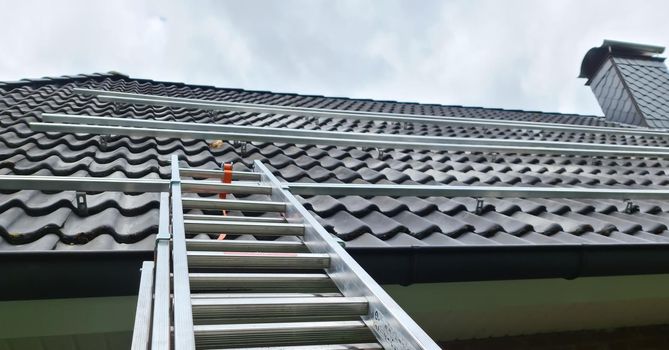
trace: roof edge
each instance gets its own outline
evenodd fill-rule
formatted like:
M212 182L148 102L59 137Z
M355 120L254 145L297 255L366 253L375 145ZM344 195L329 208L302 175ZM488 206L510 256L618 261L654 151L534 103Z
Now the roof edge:
M0 89L8 91L26 86L33 87L38 87L55 83L67 83L84 81L89 80L103 80L103 79L116 77L121 78L129 78L128 75L115 71L111 71L104 73L96 73L86 74L68 75L53 77L45 77L33 79L23 79L16 81L0 81Z

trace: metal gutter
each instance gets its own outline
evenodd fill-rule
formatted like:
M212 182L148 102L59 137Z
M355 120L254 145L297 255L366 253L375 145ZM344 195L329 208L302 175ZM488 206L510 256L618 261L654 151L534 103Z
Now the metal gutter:
M523 129L560 132L574 132L581 133L585 132L616 135L668 137L669 133L664 130L656 130L640 128L623 128L573 125L554 123L539 123L491 119L420 115L410 114L381 113L313 108L294 107L206 100L109 91L74 88L73 92L88 95L96 96L103 101L123 103L215 110L259 113L284 114L307 117L322 117L405 123L416 123L449 126L513 129Z
M140 277L140 268L144 260L153 260L153 250L137 250L115 251L104 250L72 251L0 251L0 265L2 269L0 276L0 286L12 286L12 288L0 288L0 300L15 300L93 297L127 295L136 295L139 287Z
M418 283L455 282L472 281L553 278L573 279L583 277L626 275L659 274L669 273L669 244L609 244L587 245L533 245L455 246L442 247L426 246L370 248L348 247L347 250L379 283L408 285Z
M369 247L347 247L346 251L380 284L402 284L499 280L550 278L572 279L580 277L657 274L669 273L669 244L603 244L599 245L531 245L457 246ZM66 251L0 252L0 263L3 267L3 272L0 276L0 285L10 285L14 287L0 289L0 300L13 300L126 295L136 295L139 285L139 270L143 261L152 259L153 250L135 251Z

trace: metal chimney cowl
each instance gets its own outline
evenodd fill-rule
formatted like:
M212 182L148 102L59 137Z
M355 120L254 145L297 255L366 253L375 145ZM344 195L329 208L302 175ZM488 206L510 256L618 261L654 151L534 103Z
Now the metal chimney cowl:
M607 121L653 128L669 128L669 72L664 62L665 58L657 56L664 52L664 47L608 40L604 40L601 46L590 49L583 58L579 77L588 79L585 85L589 85L596 97L605 115Z

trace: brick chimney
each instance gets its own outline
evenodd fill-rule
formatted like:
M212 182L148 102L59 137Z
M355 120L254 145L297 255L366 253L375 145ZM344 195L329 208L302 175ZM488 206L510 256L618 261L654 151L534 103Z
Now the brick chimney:
M665 58L657 56L664 52L665 47L622 42L609 40L605 40L601 46L590 49L583 59L579 78L587 78L585 85L590 86L598 101L604 113L607 120L620 123L655 128L669 128L669 72L664 62Z

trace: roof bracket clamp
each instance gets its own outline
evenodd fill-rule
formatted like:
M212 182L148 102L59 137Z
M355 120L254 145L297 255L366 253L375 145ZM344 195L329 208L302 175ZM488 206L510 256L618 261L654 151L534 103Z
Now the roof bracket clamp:
M242 156L246 156L247 152L247 147L248 143L249 142L245 141L234 140L232 144L233 144L233 146L240 149L240 155Z
M107 151L109 142L111 141L111 135L107 134L102 134L104 135L100 135L100 147L102 151Z
M81 191L77 191L75 197L77 208L77 214L80 216L86 216L88 215L88 211L87 202L86 192Z
M208 111L207 115L209 118L209 122L212 123L216 123L216 118L215 118L217 115L216 111Z
M121 103L119 102L113 102L112 105L112 109L114 114L118 114L121 108Z
M478 216L479 215L483 213L484 204L484 200L481 198L476 198L476 207L475 212Z
M247 148L248 142L241 142L240 148L240 152L243 157L247 156Z
M632 201L628 199L625 200L626 206L624 212L627 214L632 214L638 212L640 208L639 209L639 205L636 204Z
M376 148L377 154L377 158L378 160L382 160L383 157L385 157L386 153L383 149L379 148Z

